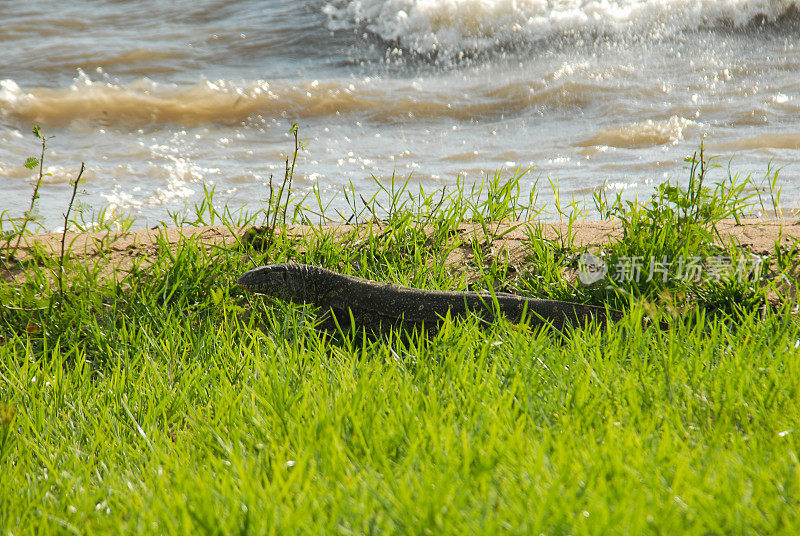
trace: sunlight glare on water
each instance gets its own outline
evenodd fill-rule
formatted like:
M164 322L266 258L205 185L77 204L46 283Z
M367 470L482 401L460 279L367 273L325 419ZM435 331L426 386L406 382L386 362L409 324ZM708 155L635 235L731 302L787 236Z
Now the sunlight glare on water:
M29 130L38 123L50 137L40 209L50 227L56 227L70 184L83 160L87 165L84 201L137 215L137 225L152 225L201 198L204 185L215 188L220 201L260 208L270 174L282 176L285 157L292 147L290 125L296 121L307 146L298 161L297 189L307 191L317 185L323 198L343 207L342 188L351 183L367 197L395 174L431 189L479 180L497 170L534 169L525 177L528 185L556 180L564 192L587 196L601 187L641 196L662 180L686 180L684 158L697 149L704 135L707 149L742 174L762 175L771 161L782 168L783 200L795 205L800 189L797 176L800 153L800 26L797 1L709 0L701 2L654 0L342 0L291 2L271 0L82 2L73 0L56 3L5 1L0 30L0 172L5 196L0 208L20 215L29 202L34 174L22 164L40 150ZM543 187L540 201L552 199Z

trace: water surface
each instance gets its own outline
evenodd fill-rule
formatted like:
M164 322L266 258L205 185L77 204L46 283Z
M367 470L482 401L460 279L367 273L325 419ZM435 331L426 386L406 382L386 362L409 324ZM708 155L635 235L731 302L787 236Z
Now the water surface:
M561 193L587 197L600 188L641 197L666 178L686 180L684 157L696 150L703 135L709 151L742 175L762 175L770 161L781 167L784 202L792 207L800 197L800 21L798 1L744 0L667 1L663 0L303 0L80 1L5 0L0 8L0 169L3 195L0 208L20 215L29 202L34 174L22 164L40 150L29 129L39 123L48 136L47 177L39 207L49 226L56 228L81 160L87 164L84 202L134 214L138 225L152 225L202 198L204 185L215 187L220 201L259 208L270 173L282 178L284 159L293 145L288 128L296 121L308 146L299 159L295 185L306 192L316 185L325 201L344 207L343 186L351 184L366 197L395 173L431 189L454 184L458 177L469 184L499 169L531 168L526 185L539 180L541 202L551 198L548 179L558 182Z

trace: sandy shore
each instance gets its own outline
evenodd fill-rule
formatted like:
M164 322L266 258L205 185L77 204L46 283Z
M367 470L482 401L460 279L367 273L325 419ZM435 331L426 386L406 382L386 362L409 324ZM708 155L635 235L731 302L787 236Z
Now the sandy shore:
M104 274L111 277L123 275L135 264L146 264L158 254L160 248L166 247L176 250L182 241L191 238L210 248L234 246L246 230L242 228L229 229L223 226L204 227L136 229L121 233L108 232L94 233L66 233L66 243L74 259L85 262L102 261ZM800 219L750 219L738 225L732 220L719 223L717 229L725 243L732 242L757 254L764 255L774 252L775 244L787 247L800 239ZM506 253L512 261L522 261L531 234L529 228L541 226L541 237L558 241L567 235L567 225L555 223L518 222L497 224L494 235L503 237L492 241L493 251ZM621 236L619 222L583 221L573 224L573 244L578 247L597 248ZM25 259L34 247L55 256L60 253L61 233L30 235L23 240L17 257ZM338 235L343 238L355 229L366 234L370 229L366 226L327 226L315 228L315 232ZM485 238L481 226L464 222L458 230L467 244L476 239L481 241ZM470 258L470 248L455 248L448 257L447 263L456 266L463 265ZM311 232L311 227L290 226L289 235L300 236ZM8 281L20 276L20 272L3 269L2 277ZM372 232L376 232L377 227L372 225Z

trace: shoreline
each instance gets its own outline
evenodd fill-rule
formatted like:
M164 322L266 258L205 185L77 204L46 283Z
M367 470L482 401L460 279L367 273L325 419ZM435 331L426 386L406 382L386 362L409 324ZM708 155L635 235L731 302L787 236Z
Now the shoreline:
M147 264L155 258L163 244L175 251L182 240L197 240L201 246L209 248L233 247L250 226L229 228L223 225L194 227L158 227L146 229L134 229L117 233L111 231L66 233L66 242L71 258L80 262L103 261L103 276L108 277L118 272L125 272L138 263ZM757 255L773 254L778 243L782 249L800 241L800 218L781 218L777 219L742 219L740 225L734 220L722 220L715 226L725 244L734 244ZM523 262L526 246L534 232L544 240L557 241L563 240L569 231L568 223L547 223L532 221L496 223L492 225L492 236L486 236L481 224L462 222L458 227L458 233L469 240L492 238L491 243L495 255L503 253L515 263ZM615 220L583 220L572 223L570 249L586 249L599 248L621 238L621 223ZM311 233L338 234L342 240L381 231L381 222L373 223L311 226L301 225L287 225L287 235L300 237ZM22 260L30 257L33 248L54 256L59 255L62 233L44 233L24 236L17 255ZM465 265L470 253L463 248L457 248L448 254L445 264L456 267ZM2 278L9 283L25 273L3 266Z

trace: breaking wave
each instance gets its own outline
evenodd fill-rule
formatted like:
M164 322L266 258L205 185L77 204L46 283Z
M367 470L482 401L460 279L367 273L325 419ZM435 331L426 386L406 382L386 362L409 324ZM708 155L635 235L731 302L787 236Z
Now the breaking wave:
M256 81L234 83L226 80L210 81L206 80L190 85L162 85L145 78L126 84L94 81L82 72L70 87L22 89L13 79L0 80L0 117L10 117L18 122L57 126L80 123L116 128L137 128L147 125L171 124L192 127L214 124L233 125L263 121L274 118L305 119L327 118L351 113L378 123L393 123L410 120L457 120L494 119L521 114L530 109L581 109L591 106L599 97L610 98L609 92L626 90L604 87L597 81L561 79L559 73L534 81L507 80L488 85L478 80L461 89L463 98L453 100L451 86L445 85L422 89L412 81L336 80L296 83Z
M643 122L620 126L601 128L593 137L577 145L586 147L595 146L605 146L634 149L667 144L674 144L683 140L687 130L698 127L700 123L678 116L672 116L667 119L659 121L647 120Z
M561 35L610 34L646 35L650 38L669 36L685 30L721 27L741 27L779 22L786 19L797 19L800 0L482 0L331 0L323 8L329 19L330 29L363 28L384 40L416 53L450 55L520 45Z

